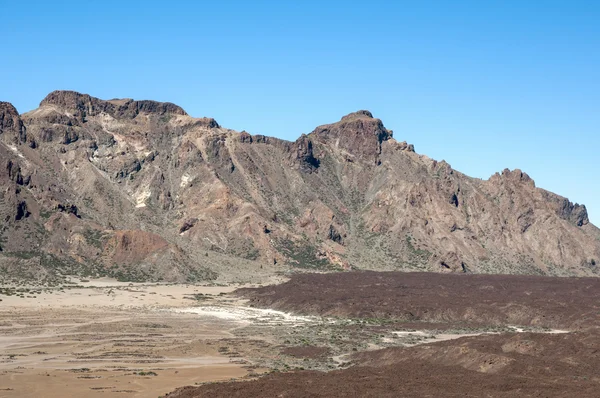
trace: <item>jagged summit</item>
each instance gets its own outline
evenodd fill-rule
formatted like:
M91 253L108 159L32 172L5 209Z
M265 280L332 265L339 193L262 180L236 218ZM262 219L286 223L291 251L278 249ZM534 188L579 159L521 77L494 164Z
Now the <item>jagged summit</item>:
M0 134L5 130L19 128L20 121L20 117L18 112L16 108L12 104L8 102L0 102Z
M8 141L15 143L21 143L27 141L26 130L22 120L16 108L9 102L0 102L0 134L7 135L6 133L11 133Z
M374 118L370 111L361 110L349 114L343 117L338 122L317 127L308 137L314 136L318 140L335 142L336 147L340 148L361 159L365 159L375 163L379 162L379 156L381 152L382 143L392 138L393 134L392 130L386 129L380 119Z
M358 110L360 111L353 112L345 116L343 116L341 120L349 119L366 117L367 118L373 118L373 116L371 112L367 110Z
M19 116L19 114L16 108L12 103L8 102L0 101L0 115L4 115Z
M221 128L214 120L189 117L182 108L170 103L124 99L103 100L73 91L54 91L45 98L38 109L20 115L10 103L0 103L0 182L4 188L0 193L0 273L21 275L26 269L37 275L79 271L128 279L181 281L220 276L241 280L261 272L271 275L298 267L324 269L422 270L442 272L531 273L553 275L600 275L600 231L589 222L585 206L539 188L525 172L504 170L485 180L471 178L454 170L448 163L415 153L412 145L394 140L392 131L369 111L361 110L314 129L293 142Z
M116 117L121 117L132 118L143 112L146 113L153 113L161 115L167 114L186 115L188 114L180 107L172 103L147 100L138 101L129 99L116 99L105 101L89 95L71 91L56 90L48 94L40 104L40 107L51 105L73 111L77 116L88 115L92 116L104 112Z
M516 169L512 170L506 168L501 172L497 172L491 176L489 180L493 181L505 179L511 180L517 182L521 182L530 186L535 187L535 181L525 172L520 169Z

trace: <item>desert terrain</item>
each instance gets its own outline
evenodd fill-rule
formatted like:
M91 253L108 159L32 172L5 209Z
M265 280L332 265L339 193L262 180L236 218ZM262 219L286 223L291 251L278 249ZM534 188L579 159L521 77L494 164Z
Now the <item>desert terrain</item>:
M49 93L35 109L21 114L10 102L0 102L0 348L0 397L116 396L120 397L271 396L437 396L454 394L472 396L597 396L599 303L600 229L591 223L585 206L539 187L529 175L519 169L505 169L485 179L471 177L418 151L367 110L357 110L290 141L228 129L209 117L196 118L174 103L127 99L101 99L83 93L59 90Z
M219 352L218 341L232 336L231 330L237 326L236 322L216 317L204 317L176 310L192 305L199 295L219 297L235 288L222 286L160 285L129 284L106 280L80 283L58 288L26 288L4 289L0 304L0 397L53 397L110 396L157 397L180 385L245 377L253 372L244 361L233 361Z
M263 285L172 284L124 283L109 279L75 280L59 287L3 287L0 300L0 397L155 397L278 396L295 397L328 396L551 396L594 396L599 386L600 336L598 329L600 282L594 278L567 278L410 273L352 272L348 273L292 275L290 279L278 277Z

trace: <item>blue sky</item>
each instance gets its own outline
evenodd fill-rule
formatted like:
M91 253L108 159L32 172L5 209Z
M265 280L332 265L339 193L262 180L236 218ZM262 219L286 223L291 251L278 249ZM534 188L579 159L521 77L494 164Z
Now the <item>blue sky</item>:
M118 97L170 101L182 106L193 116L212 116L225 127L291 139L358 109L369 109L394 131L395 138L415 144L417 152L448 161L455 169L483 179L505 168L521 168L532 176L538 185L587 205L592 221L600 225L600 169L597 164L600 141L600 1L373 1L369 2L333 1L218 1L126 1L83 2L79 1L0 1L2 50L0 99L12 102L21 113L35 108L47 93L56 89L72 89L106 99Z

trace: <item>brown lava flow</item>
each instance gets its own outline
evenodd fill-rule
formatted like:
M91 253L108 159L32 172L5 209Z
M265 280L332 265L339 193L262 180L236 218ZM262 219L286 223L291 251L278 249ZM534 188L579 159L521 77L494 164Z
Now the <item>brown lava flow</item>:
M250 299L250 304L259 307L265 307L305 314L362 318L397 318L411 322L464 322L483 325L518 325L576 329L600 324L600 278L563 278L535 276L451 274L385 272L352 272L332 274L308 274L296 275L286 283L253 289L240 289L237 293Z
M495 397L597 397L600 390L600 278L558 278L527 276L356 272L352 273L296 275L284 284L253 289L242 289L237 293L250 299L251 305L308 314L357 318L382 318L400 320L399 327L409 324L415 328L428 329L428 325L476 325L505 326L512 325L548 328L547 333L509 333L487 334L407 347L398 347L357 353L351 358L353 367L328 372L294 371L271 374L252 381L219 383L195 387L186 387L169 394L169 398L278 396L287 397L392 397L403 396L436 397L442 396ZM565 329L570 333L551 333L554 328Z

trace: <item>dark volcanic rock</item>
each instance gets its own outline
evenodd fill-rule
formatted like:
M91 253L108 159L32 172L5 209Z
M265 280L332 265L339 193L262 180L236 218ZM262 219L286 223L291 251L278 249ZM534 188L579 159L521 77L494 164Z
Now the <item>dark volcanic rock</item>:
M561 204L558 211L558 215L562 218L569 221L574 224L578 226L582 226L588 224L589 222L588 214L585 205L574 204L567 199L565 197L561 202Z
M306 172L311 172L317 169L320 163L318 159L314 156L313 147L313 142L307 135L303 135L293 144L293 148L295 159L293 160L297 161L300 166L300 169Z
M251 135L245 131L242 131L239 136L240 142L245 143L252 143L253 141L253 139Z
M330 225L328 235L328 239L329 239L339 244L343 244L343 240L342 236L333 225Z
M222 397L236 398L257 397L314 398L320 397L335 398L349 397L380 398L415 397L491 397L500 398L531 397L564 398L568 397L593 398L599 396L594 378L600 362L597 352L600 336L597 331L592 330L573 334L507 333L475 336L409 347L398 347L365 352L353 357L353 364L350 368L321 372L310 370L276 372L248 381L233 381L183 387L165 396L169 398L189 398Z
M21 124L19 114L15 107L9 102L0 102L0 133L4 132L5 129L13 129L18 128L23 125Z
M13 133L13 142L18 143L25 143L27 139L26 129L22 120L17 110L11 103L5 102L0 102L0 134L6 134Z
M352 318L383 318L425 322L461 322L468 321L473 325L499 325L516 324L576 330L600 325L600 278L558 278L518 275L439 274L412 272L353 272L349 273L311 274L297 274L284 284L238 289L237 294L250 300L249 304L261 308L269 308L313 315Z
M6 168L9 179L19 185L24 185L24 180L23 176L21 172L21 168L18 164L14 164L12 160L9 160L6 165Z
M171 103L162 103L154 101L150 101L146 100L142 101L135 101L131 100L116 108L113 115L118 118L134 118L140 113L151 113L160 115L169 114L188 115L181 107Z
M56 208L59 212L63 212L69 214L71 214L78 218L82 218L79 214L79 210L77 206L73 204L58 204Z
M50 105L54 105L60 108L72 111L74 116L81 121L85 121L86 115L93 116L103 112L111 113L108 111L114 107L107 102L98 99L86 94L82 94L72 91L62 91L58 90L51 93L40 103L40 107Z
M182 233L187 231L193 227L199 220L197 218L193 218L185 221L181 226L179 230L179 233Z
M321 141L337 146L362 159L377 164L381 150L382 142L392 139L393 133L385 128L381 120L373 118L372 114L368 111L358 111L345 116L337 123L320 126L312 132L309 136L314 136Z
M31 213L28 211L27 204L25 201L20 201L17 205L15 216L15 220L18 221L28 217Z
M77 141L79 138L78 132L72 129L66 129L63 133L63 137L61 141L62 144L68 145Z
M94 116L104 112L116 118L126 118L130 119L134 118L141 113L149 113L161 115L167 114L188 115L181 107L171 103L164 103L153 101L116 100L108 101L101 100L86 94L83 94L72 91L54 91L47 96L40 104L40 106L53 105L73 111L75 116L80 120L84 121L86 116Z

